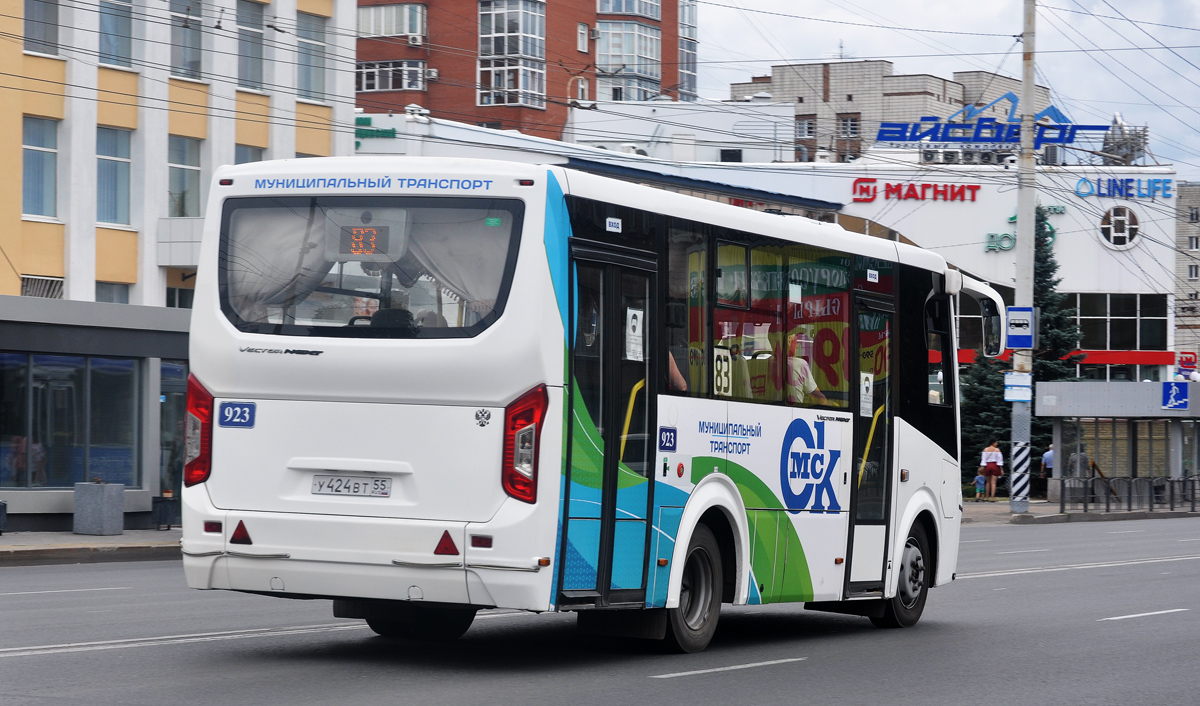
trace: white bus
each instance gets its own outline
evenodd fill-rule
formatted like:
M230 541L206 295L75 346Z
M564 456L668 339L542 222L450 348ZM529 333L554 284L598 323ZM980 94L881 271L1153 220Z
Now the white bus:
M937 254L799 217L758 212L565 169L495 161L405 158L330 158L249 164L217 170L209 199L192 317L182 546L189 587L333 601L335 616L364 619L379 635L454 638L468 630L477 610L577 611L584 630L664 639L680 651L701 651L713 636L722 604L801 602L808 608L863 615L881 626L912 626L922 613L928 589L954 578L961 512L954 302L963 293L981 302L987 354L1003 350L998 294L953 270Z

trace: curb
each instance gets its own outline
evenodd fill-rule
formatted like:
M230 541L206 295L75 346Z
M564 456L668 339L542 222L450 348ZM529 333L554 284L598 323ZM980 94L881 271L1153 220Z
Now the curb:
M71 546L59 547L45 546L0 548L0 567L119 562L158 560L179 560L182 556L180 547L177 542L167 544L153 544L113 546Z
M1060 513L1045 515L1015 514L1011 516L1010 523L1026 525L1055 524L1073 522L1091 522L1181 518L1200 517L1200 512L1162 510L1156 511L1105 512L1085 513Z

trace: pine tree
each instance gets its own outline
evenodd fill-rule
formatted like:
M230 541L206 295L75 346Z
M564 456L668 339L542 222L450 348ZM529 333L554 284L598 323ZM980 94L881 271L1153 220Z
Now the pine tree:
M1062 279L1057 277L1059 267L1053 251L1054 233L1048 222L1045 210L1039 206L1036 213L1035 233L1034 306L1039 308L1039 348L1034 352L1033 377L1035 383L1075 378L1075 366L1082 357L1072 353L1077 350L1079 331L1075 321L1075 309L1066 307L1066 296L1056 290ZM1007 448L1011 434L1011 403L1005 402L1003 372L1011 368L1009 364L978 355L960 376L962 470L965 483L973 478L978 467L976 456L993 439L1000 439L1002 448ZM1047 449L1052 437L1052 420L1034 415L1031 432L1031 471L1036 472L1040 467L1040 455Z
M992 439L1000 440L1003 449L1011 435L1011 403L1004 401L1004 383L1003 372L1010 367L1006 363L982 356L982 352L977 352L975 362L971 363L960 376L961 424L961 467L964 483L969 482L975 477L981 453Z
M1034 284L1034 306L1039 308L1039 347L1033 358L1033 378L1036 383L1072 379L1076 377L1076 365L1083 357L1073 354L1078 348L1080 333L1075 321L1076 309L1066 307L1066 296L1056 290L1062 279L1056 276L1059 268L1054 252L1054 233L1048 222L1045 209L1039 206L1036 212ZM1037 417L1035 400L1035 415L1032 421L1031 437L1032 452L1031 459L1037 460L1052 442L1052 419ZM1040 467L1040 462L1032 462L1031 471Z

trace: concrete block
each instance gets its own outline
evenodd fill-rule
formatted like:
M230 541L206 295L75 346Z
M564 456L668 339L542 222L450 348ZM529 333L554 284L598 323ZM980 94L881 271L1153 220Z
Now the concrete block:
M88 535L118 535L123 534L125 500L124 496L125 484L76 483L74 494L74 533Z

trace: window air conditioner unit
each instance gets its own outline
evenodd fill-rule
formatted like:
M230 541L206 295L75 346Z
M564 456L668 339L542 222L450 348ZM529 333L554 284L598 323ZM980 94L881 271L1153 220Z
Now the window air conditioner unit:
M601 33L599 28L591 28L589 33L592 40L597 40L601 38Z
M996 153L989 151L986 151L979 153L979 161L981 164L992 165L997 164Z
M1057 145L1048 145L1044 147L1043 156L1043 162L1048 165L1061 165L1065 163L1065 157L1064 150Z
M940 156L940 152L937 150L921 150L921 163L935 163L941 161Z
M963 150L961 153L961 160L963 164L975 164L979 163L980 152L973 150Z
M422 35L408 35L407 39L409 46L418 47L422 46L424 42Z
M436 68L429 68L425 70L425 79L429 81L437 81L439 78L439 70Z
M947 150L942 152L942 163L947 164L954 164L959 163L959 159L960 153L955 150Z

